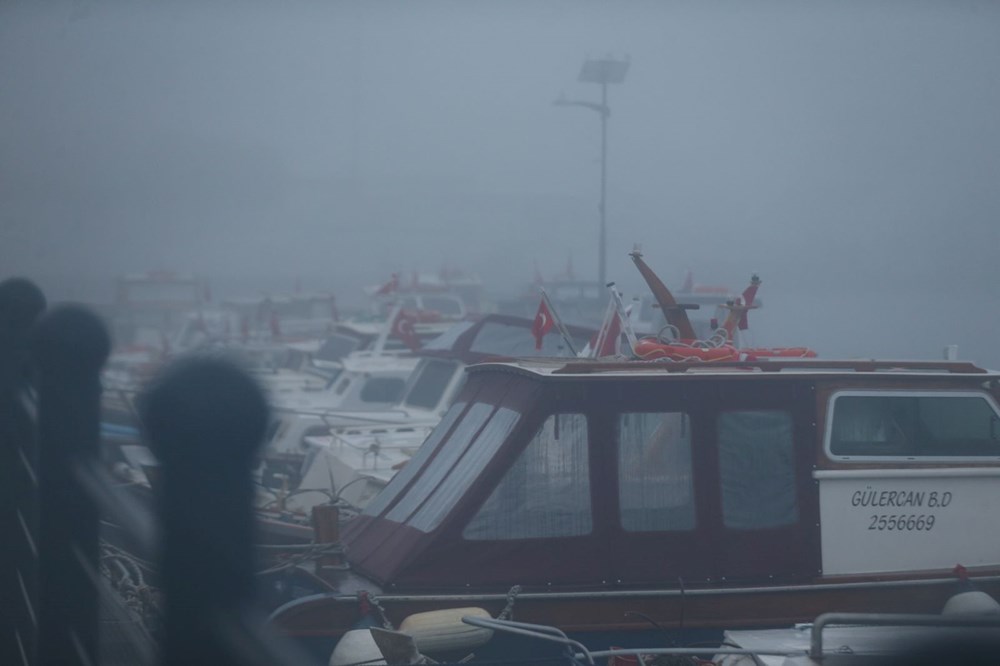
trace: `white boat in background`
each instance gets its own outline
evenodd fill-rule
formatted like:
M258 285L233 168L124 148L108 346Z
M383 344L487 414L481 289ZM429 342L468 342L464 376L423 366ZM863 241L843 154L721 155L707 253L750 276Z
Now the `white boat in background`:
M545 336L541 350L537 349L531 332L532 320L505 315L488 315L476 321L461 321L415 355L416 365L396 403L385 409L308 411L279 409L265 451L260 477L263 485L289 495L288 505L303 513L317 503L337 495L361 509L413 455L447 411L465 382L467 365L488 359L541 356L571 356L570 351L556 335ZM571 326L566 328L573 337L575 347L582 348L594 333L593 329Z

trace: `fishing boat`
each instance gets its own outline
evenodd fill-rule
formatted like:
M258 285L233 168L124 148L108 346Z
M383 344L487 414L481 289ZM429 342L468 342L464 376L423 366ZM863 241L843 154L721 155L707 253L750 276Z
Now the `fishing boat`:
M982 524L1000 508L1000 373L962 362L790 359L764 359L715 363L527 359L470 366L462 392L416 455L342 532L350 569L330 581L333 592L299 598L275 610L271 622L328 654L338 638L362 621L370 603L359 603L359 590L378 602L386 620L397 625L413 613L477 606L497 617L509 605L516 620L556 626L594 647L649 644L650 630L786 627L827 612L937 613L955 590L954 565L964 563L972 580L993 597L1000 593L1000 534Z

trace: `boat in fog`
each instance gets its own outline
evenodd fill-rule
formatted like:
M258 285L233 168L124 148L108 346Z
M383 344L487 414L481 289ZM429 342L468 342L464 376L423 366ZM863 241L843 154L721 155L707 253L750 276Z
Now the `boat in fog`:
M982 516L1000 510L1000 374L965 363L900 361L787 359L710 363L537 359L483 363L470 367L462 392L419 451L357 518L345 525L342 538L350 568L328 580L336 591L295 599L275 611L271 621L287 633L329 648L362 620L368 607L358 602L359 590L378 599L388 621L398 623L414 612L480 606L496 617L511 602L518 620L553 625L575 635L613 631L620 646L648 640L651 627L697 629L784 627L827 611L938 612L955 588L954 564L966 565L970 579L995 596L1000 590L1000 535L975 528Z

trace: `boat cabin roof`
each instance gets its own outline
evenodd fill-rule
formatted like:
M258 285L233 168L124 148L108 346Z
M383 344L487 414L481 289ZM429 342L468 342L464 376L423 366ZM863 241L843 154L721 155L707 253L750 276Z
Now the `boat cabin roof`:
M352 568L386 589L506 589L513 584L571 589L641 585L709 585L724 580L767 584L814 579L823 574L825 541L821 536L819 477L823 474L928 475L931 468L975 468L975 474L1000 476L1000 374L970 364L905 361L778 361L728 364L608 363L555 358L484 363L473 367L459 396L418 452L359 517L346 524L343 536ZM939 539L945 527L918 536Z
M469 371L505 369L543 377L597 377L614 378L662 375L669 376L684 375L739 376L767 374L797 375L810 374L827 376L839 374L853 376L859 373L896 376L916 376L967 375L1000 377L1000 371L988 370L969 362L940 361L856 359L848 360L802 359L794 358L774 360L710 362L632 361L611 362L592 359L548 359L535 358L481 363Z

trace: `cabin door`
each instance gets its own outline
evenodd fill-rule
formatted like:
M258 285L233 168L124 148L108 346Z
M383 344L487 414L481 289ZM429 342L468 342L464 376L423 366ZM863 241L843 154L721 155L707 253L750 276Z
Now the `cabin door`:
M801 581L818 575L820 568L820 543L818 523L818 493L811 473L815 461L816 423L815 391L811 385L784 380L766 381L755 380L744 382L707 382L697 388L701 394L696 412L692 416L702 477L699 517L707 529L714 579L728 583Z

